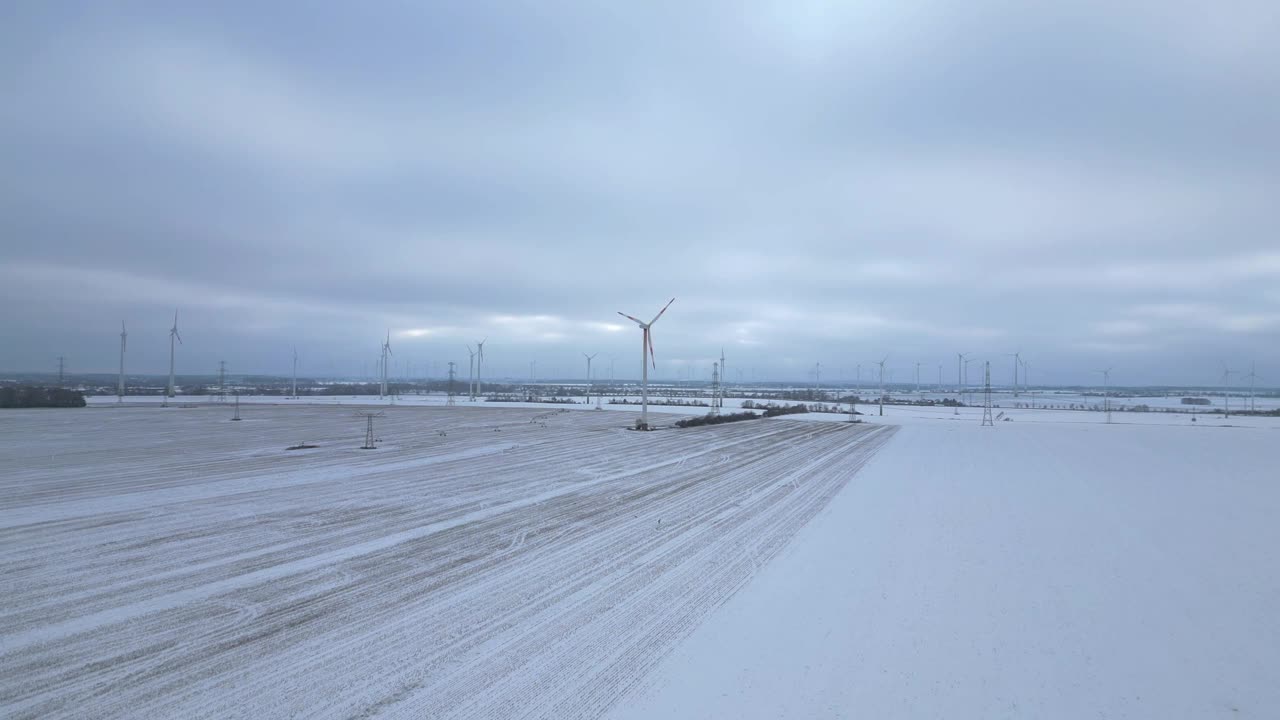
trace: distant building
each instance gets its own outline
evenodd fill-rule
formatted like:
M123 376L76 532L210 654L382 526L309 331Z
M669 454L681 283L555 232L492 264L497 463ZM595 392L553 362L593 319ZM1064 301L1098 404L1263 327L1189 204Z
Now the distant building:
M1210 399L1199 397L1182 397L1180 402L1184 405L1210 405L1211 403Z

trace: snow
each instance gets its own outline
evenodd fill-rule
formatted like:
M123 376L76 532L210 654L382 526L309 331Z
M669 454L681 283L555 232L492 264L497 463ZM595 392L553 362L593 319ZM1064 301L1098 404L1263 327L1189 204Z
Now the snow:
M229 422L231 408L202 398L159 409L159 399L95 399L85 411L14 410L0 414L0 716L7 717L716 717L1257 717L1280 707L1280 487L1275 481L1280 419L1156 413L1114 413L1008 408L994 428L980 427L981 408L869 407L860 426L820 413L676 431L631 432L636 407L460 402L452 409L435 396L378 407L379 450L361 451L368 398L242 398L241 422ZM656 407L650 411L659 425L706 408ZM285 452L302 440L318 448Z
M377 420L378 450L360 450L365 423L347 408L301 404L289 407L256 406L231 423L224 407L97 407L84 411L11 411L0 417L0 705L0 716L311 717L598 717L771 558L826 504L891 436L894 429L767 420L712 428L641 433L625 430L629 416L554 409L393 407ZM319 447L301 453L283 450L303 439Z
M1274 418L1270 429L1011 423L985 429L973 423L910 422L778 558L676 650L647 681L645 689L614 709L612 718L1011 717L1258 717L1272 715L1280 704L1280 492L1275 469L1280 446Z

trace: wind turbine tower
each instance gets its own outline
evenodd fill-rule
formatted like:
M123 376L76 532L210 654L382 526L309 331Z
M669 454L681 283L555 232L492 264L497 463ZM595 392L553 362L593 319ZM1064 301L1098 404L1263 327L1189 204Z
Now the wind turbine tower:
M174 397L176 388L175 379L175 339L179 345L182 341L178 329L178 315L176 310L175 312L174 323L170 331L170 368L168 384L166 391L166 398Z
M382 345L381 358L381 366L380 399L388 394L388 379L389 357L393 355L389 340L389 328L385 340Z
M291 390L291 394L294 399L297 399L297 365L298 355L297 357L296 346L293 350L293 369Z
M957 395L959 395L963 386L962 381L962 368L965 358L971 353L957 353Z
M1224 362L1223 367L1223 378L1224 414L1224 419L1230 418L1229 402L1230 384L1230 375L1237 373L1229 369Z
M887 360L887 354L882 360L877 363L879 366L879 416L883 416L884 396L884 379L885 363Z
M592 381L592 373L591 368L593 359L598 353L589 355L585 353L582 353L587 362L587 403L590 403L593 388Z
M468 344L466 347L470 356L469 361L469 378L468 389L469 401L474 401L476 396L475 389L475 375L476 353Z
M723 347L722 345L720 360L721 387L720 390L720 406L723 407L723 400L726 394L729 377L727 372Z
M1255 384L1257 379L1261 377L1256 375L1256 364L1251 362L1251 368L1250 373L1247 377L1250 381L1249 410L1252 412L1256 411L1255 394Z
M122 331L120 335L120 355L118 385L118 403L122 403L125 389L124 362L127 338L127 331L126 331L124 322L122 319Z
M1019 391L1018 374L1019 364L1021 363L1020 352L1019 351L1012 354L1006 355L1015 359L1014 368L1013 393L1014 397L1018 397Z
M1030 365L1029 361L1022 360L1023 373L1022 380L1024 390L1031 396L1031 407L1035 409L1035 397L1034 392L1028 389L1029 371Z
M651 328L665 312L674 301L674 296L659 312L651 321L645 323L634 317L618 311L618 314L635 322L642 330L642 414L636 429L649 430L647 418L647 380L649 365L651 361L656 371L656 362L653 358L653 346L651 336Z
M476 385L475 394L482 395L481 379L483 360L484 362L484 345L488 338L478 343L477 347L476 366Z
M448 394L446 406L456 406L455 395L455 362L450 361L448 364Z

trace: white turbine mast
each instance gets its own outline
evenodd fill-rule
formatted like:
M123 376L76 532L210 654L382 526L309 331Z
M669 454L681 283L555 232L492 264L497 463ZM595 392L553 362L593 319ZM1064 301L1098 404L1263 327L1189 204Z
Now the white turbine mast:
M298 357L296 347L293 348L293 372L291 389L293 398L297 400L297 363Z
M388 394L388 385L389 357L393 355L390 344L389 337L389 329L388 327L385 341L382 345L380 359L381 357L380 399Z
M476 351L472 349L470 345L465 345L469 355L469 372L468 395L468 400L474 402L476 398L475 385L475 377Z
M1018 372L1021 361L1020 351L1011 354L1007 354L1006 357L1012 357L1015 359L1014 366L1013 395L1014 397L1018 397L1019 391Z
M656 371L656 361L653 357L653 347L651 335L651 328L666 311L674 301L674 296L647 324L632 316L618 311L618 314L635 322L642 330L642 414L637 429L648 430L647 409L648 396L647 391L647 381L649 365L651 361Z
M118 402L122 403L125 392L125 376L124 363L127 337L127 333L123 319L122 322L122 331L120 335L120 355L118 383Z
M599 354L598 352L593 354L582 353L587 362L587 396L586 398L587 404L590 404L593 386L592 381L592 370L591 372L592 360Z
M482 395L481 377L482 373L482 367L484 359L484 345L487 340L487 338L479 342L477 346L476 369L475 373L476 383L476 395Z
M180 345L182 342L178 329L178 314L175 309L174 323L170 331L170 367L168 385L166 392L166 398L174 397L176 388L175 379L175 339Z
M887 355L882 358L882 360L876 363L879 367L879 415L883 417L884 393L884 377L885 365L888 355Z
M962 382L962 367L964 363L964 359L972 353L961 353L957 352L957 395L961 394L963 385Z
M1251 367L1249 375L1245 376L1250 382L1249 408L1250 412L1256 411L1255 394L1255 384L1257 379L1266 379L1256 374L1256 363L1251 363Z
M1026 360L1022 360L1021 362L1023 370L1022 383L1024 391L1031 395L1031 407L1035 409L1035 397L1034 392L1028 389L1029 385L1029 376L1030 362Z
M1230 417L1229 403L1230 381L1230 376L1237 373L1237 371L1230 370L1224 361L1223 366L1223 371L1224 419Z
M722 345L720 359L720 368L721 380L719 393L720 407L723 407L723 402L724 398L727 393L727 387L729 380L727 373L723 346Z

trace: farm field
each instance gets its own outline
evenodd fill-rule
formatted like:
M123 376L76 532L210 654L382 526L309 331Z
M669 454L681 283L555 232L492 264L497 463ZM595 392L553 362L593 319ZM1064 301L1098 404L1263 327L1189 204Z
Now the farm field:
M1052 413L1015 412L1014 421L983 429L976 420L908 415L894 438L774 561L681 644L610 717L619 720L665 717L742 718L1209 718L1272 717L1280 706L1280 474L1280 418L1254 418L1244 426L1051 423Z
M255 407L231 423L227 408L96 407L83 412L7 411L0 419L0 717L596 717L614 705L687 635L743 586L840 492L895 431L894 427L765 420L709 428L641 433L624 430L618 413L531 408L388 407L376 422L379 450L361 450L365 423L347 407Z

